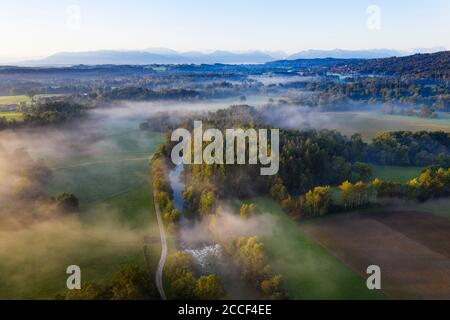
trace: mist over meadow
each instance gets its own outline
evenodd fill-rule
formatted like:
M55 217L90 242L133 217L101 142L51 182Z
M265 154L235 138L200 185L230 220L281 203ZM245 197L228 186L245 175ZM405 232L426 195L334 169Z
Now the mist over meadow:
M147 103L123 102L107 108L91 110L85 117L64 126L25 128L17 130L0 130L0 248L0 279L1 283L0 297L8 298L10 289L16 297L32 297L34 293L31 287L35 278L45 279L54 277L61 278L59 291L64 290L65 269L68 265L87 263L115 255L119 255L143 246L149 236L153 242L158 243L158 231L135 226L124 220L117 208L109 204L96 205L80 213L66 213L58 205L54 198L67 189L54 190L51 183L65 170L79 167L87 179L91 172L88 165L104 161L107 166L110 161L125 159L142 161L142 169L149 166L151 154L155 148L154 142L139 130L139 124L162 112L170 114L172 118L179 119L184 116L225 107L224 102L180 103ZM144 180L148 180L149 170L139 170L138 175ZM124 174L119 170L114 168L108 174ZM131 134L124 145L121 137ZM148 213L142 212L135 215L141 214L145 217ZM84 196L79 199L84 204Z

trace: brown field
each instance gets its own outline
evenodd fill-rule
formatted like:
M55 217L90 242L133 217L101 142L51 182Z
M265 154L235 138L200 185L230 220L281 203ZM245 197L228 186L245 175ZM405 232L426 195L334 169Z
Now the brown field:
M340 215L329 217L307 225L305 229L308 235L323 246L347 265L362 276L367 277L366 268L373 264L381 267L382 277L382 290L387 296L397 299L450 299L450 219L426 213L412 212L385 212L387 213L356 215Z

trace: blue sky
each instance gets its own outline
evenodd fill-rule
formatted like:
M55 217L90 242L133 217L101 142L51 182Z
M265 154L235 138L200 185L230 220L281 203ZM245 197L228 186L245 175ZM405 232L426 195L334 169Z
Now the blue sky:
M188 0L39 0L0 0L0 59L15 59L44 56L61 51L83 51L103 49L144 49L152 47L166 47L181 51L200 50L227 50L240 51L251 50L286 51L290 53L308 49L332 49L336 48L351 49L386 48L404 49L442 46L450 49L450 0L388 0L339 0ZM380 7L381 17L380 29L367 28L367 9L371 4Z

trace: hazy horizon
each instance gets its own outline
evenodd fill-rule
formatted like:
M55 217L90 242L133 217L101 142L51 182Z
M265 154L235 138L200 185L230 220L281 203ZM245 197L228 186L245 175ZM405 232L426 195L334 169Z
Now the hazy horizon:
M307 50L332 50L337 48L347 50L362 50L378 48L407 51L417 48L450 48L450 2L443 0L430 0L425 4L420 1L349 0L340 2L325 0L312 2L284 0L280 1L269 0L262 2L254 0L209 1L201 0L190 3L179 0L154 0L144 2L130 0L125 8L119 1L66 1L45 0L38 3L24 0L12 1L8 0L0 2L0 27L8 32L0 33L0 42L9 44L0 52L0 62L15 62L46 57L59 52L79 52L103 50L133 50L143 51L149 48L169 48L180 52L195 51L224 51L239 52L248 51L285 52L291 54Z

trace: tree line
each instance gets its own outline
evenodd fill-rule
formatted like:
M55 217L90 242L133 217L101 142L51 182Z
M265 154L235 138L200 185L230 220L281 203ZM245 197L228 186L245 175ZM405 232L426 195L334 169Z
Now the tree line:
M326 78L307 82L297 82L279 85L278 91L294 89L313 93L286 97L284 100L280 100L279 104L284 102L295 105L308 106L320 111L338 110L342 111L354 109L362 109L376 105L382 106L381 111L385 111L386 106L392 105L400 107L404 109L416 109L419 107L431 108L437 111L448 111L450 107L449 86L445 83L432 83L421 81L390 77L353 77L343 80L335 79L331 76L327 76ZM425 113L417 115L427 116Z
M401 131L380 133L369 144L364 142L358 133L348 138L335 131L325 130L280 130L280 170L275 177L260 176L258 165L237 165L233 166L217 164L185 165L185 175L186 188L184 193L185 207L186 211L192 214L204 215L215 210L218 199L231 198L245 198L258 195L270 195L277 200L295 217L323 215L339 206L333 201L334 189L328 186L340 186L343 206L339 211L368 205L374 191L380 192L372 180L372 170L368 163L384 165L415 166L438 165L444 167L449 167L450 151L450 134L442 132L419 132ZM211 127L220 129L237 127L244 128L256 128L265 126L261 116L254 108L244 105L239 105L207 114L202 120L205 127ZM163 148L169 157L172 143L168 141ZM193 130L189 118L184 125L188 130ZM395 193L394 183L388 183L393 185L388 192ZM381 188L387 188L384 183Z
M66 291L65 293L56 295L52 298L56 300L138 300L159 299L159 294L153 281L153 279L149 272L135 265L128 265L117 271L113 274L108 284L101 284L94 282L87 282L82 285L81 289Z
M31 105L21 106L18 110L18 112L22 113L22 120L10 120L0 117L0 129L14 128L28 126L34 126L53 125L63 123L74 120L83 116L88 108L87 106L64 99L59 99L61 100L39 102Z
M282 275L274 273L269 263L265 252L263 243L256 237L240 237L229 239L221 244L225 251L231 258L238 268L241 276L241 279L256 290L259 294L261 299L279 300L287 298L287 295L283 287Z
M164 157L161 152L157 152L152 159L151 165L152 185L154 192L156 196L154 200L157 204L160 210L161 210L162 218L166 227L170 231L174 231L176 227L176 223L178 220L180 215L179 211L175 207L175 205L173 196L173 192L168 176L167 160Z
M215 199L232 198L244 198L259 195L270 194L275 198L291 207L298 208L297 204L288 195L305 195L316 187L325 186L336 186L345 181L355 184L369 182L372 177L372 170L368 163L384 165L417 166L440 165L444 167L449 166L450 152L450 134L442 132L416 132L404 131L380 133L368 144L363 141L361 135L357 134L347 137L335 131L325 130L310 130L306 131L281 129L280 134L280 169L276 177L260 176L258 165L237 165L213 164L185 165L185 178L186 188L184 194L186 212L201 214L214 210ZM207 114L203 119L203 126L221 129L236 127L245 128L267 127L259 114L254 108L244 105L239 105ZM308 203L314 202L319 195L329 193L319 189L308 195ZM169 157L173 142L167 141L162 151ZM182 125L189 130L193 128L189 118Z
M372 163L383 165L412 166L427 166L431 165L450 166L450 133L442 132L435 132L421 131L417 132L403 131L398 131L394 132L385 132L377 134L370 144L365 147L365 158Z
M335 191L329 186L319 186L312 189L305 194L300 196L296 199L287 193L282 184L279 180L271 195L280 202L282 207L287 212L295 219L299 220L303 218L318 217L334 212L341 212L365 207L380 203L384 200L389 199L398 199L404 201L410 201L423 202L432 199L441 198L450 196L450 168L447 169L435 166L433 166L424 170L419 177L413 179L404 184L398 182L386 181L376 178L372 181L365 182L361 181L354 183L347 181L342 182Z

